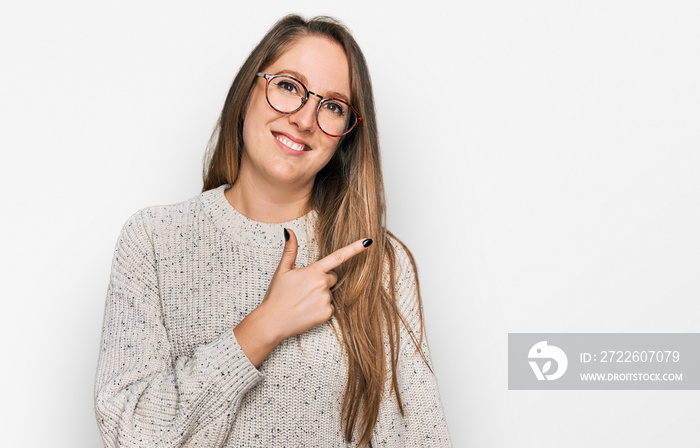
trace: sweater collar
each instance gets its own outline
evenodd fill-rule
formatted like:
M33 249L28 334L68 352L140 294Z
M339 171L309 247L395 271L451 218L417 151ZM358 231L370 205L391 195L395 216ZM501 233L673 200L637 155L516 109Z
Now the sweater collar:
M314 225L317 215L314 210L299 218L281 223L267 223L255 221L245 216L238 211L229 203L224 194L231 185L225 184L201 194L202 209L216 227L233 240L244 245L258 247L279 248L284 246L283 228L292 229L296 235L300 246L315 246L314 231Z

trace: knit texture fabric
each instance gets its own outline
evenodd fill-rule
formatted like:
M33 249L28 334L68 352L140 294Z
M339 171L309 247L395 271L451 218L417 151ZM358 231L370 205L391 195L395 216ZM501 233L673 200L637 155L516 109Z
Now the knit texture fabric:
M224 197L227 184L180 204L144 208L127 220L116 246L106 302L95 389L96 417L106 447L355 447L357 442L345 443L340 411L347 374L343 350L330 324L324 324L282 342L257 369L250 363L233 334L233 328L262 301L281 257L284 244L283 227L290 228L297 234L299 246L296 264L299 268L317 260L317 245L312 235L316 212L286 223L271 224L252 221L235 210ZM447 447L451 444L435 379L402 325L398 372L399 386L406 416L400 416L394 395L385 395L371 443L373 447ZM398 272L396 277L399 306L409 326L419 333L419 310L414 272L406 253L396 243ZM430 364L429 350L425 341L422 348Z

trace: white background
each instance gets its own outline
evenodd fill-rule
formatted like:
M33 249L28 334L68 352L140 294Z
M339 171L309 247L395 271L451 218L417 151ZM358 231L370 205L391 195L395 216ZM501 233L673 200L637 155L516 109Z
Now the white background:
M507 391L507 333L512 332L700 332L700 6L692 1L483 1L475 2L295 2L292 10L288 2L79 2L25 1L0 3L0 178L3 196L0 238L3 446L42 447L101 447L92 407L92 389L106 288L114 245L123 222L140 207L181 201L200 192L203 152L237 68L268 28L286 12L335 15L349 26L364 50L374 79L391 229L411 247L419 266L428 333L449 427L456 447L698 447L698 391Z

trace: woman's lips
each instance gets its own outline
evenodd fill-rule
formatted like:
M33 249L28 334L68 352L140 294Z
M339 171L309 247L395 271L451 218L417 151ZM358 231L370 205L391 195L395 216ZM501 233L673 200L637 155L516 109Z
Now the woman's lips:
M305 142L294 139L290 136L281 133L273 132L273 134L278 143L284 148L282 149L287 149L293 152L302 153L300 152L310 151L311 149Z

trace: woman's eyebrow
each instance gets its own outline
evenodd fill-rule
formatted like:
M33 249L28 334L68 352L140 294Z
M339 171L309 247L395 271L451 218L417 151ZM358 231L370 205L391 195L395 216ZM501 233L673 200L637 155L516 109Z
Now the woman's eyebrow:
M293 70L287 69L283 69L274 74L278 75L281 74L286 74L291 75L299 80L304 84L308 84L308 81L306 77L302 74Z
M345 95L339 92L331 91L326 93L328 94L323 98L334 98L343 100L349 104L350 102L349 98Z
M287 74L291 75L301 81L304 85L308 85L308 79L302 74L293 70L287 69L283 69L274 74L276 75L283 74ZM333 91L327 91L325 95L321 95L325 98L335 98L343 100L349 103L349 99L346 95L339 92Z

